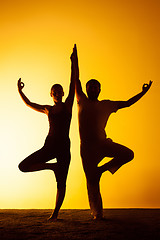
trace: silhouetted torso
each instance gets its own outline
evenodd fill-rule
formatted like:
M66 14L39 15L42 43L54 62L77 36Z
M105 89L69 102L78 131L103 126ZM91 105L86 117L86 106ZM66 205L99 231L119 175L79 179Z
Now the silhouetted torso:
M80 98L80 99L78 103L78 109L79 125L79 129L81 141L81 143L83 143L101 140L106 139L106 137L105 128L110 114L117 111L117 102L115 101L106 100L100 101L93 101L89 99L84 95Z
M54 141L54 139L64 141L68 139L69 139L69 133L71 118L71 114L68 110L65 104L66 103L61 103L61 105L59 107L55 106L55 105L50 108L48 116L50 128L49 129L48 137L51 139L51 137Z

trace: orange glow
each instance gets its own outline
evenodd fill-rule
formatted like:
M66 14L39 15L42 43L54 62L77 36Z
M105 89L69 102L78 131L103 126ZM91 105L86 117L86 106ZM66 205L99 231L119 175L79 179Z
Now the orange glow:
M24 158L41 147L48 132L48 124L46 116L26 107L18 94L17 87L17 81L20 76L25 84L24 92L29 99L40 104L53 104L49 94L51 86L55 83L61 83L67 96L70 78L70 55L75 42L78 48L80 71L80 77L84 90L86 81L92 78L98 79L102 85L101 99L126 100L141 91L142 84L153 79L153 84L150 90L140 101L130 108L119 111L110 117L107 127L107 135L115 141L131 148L135 153L135 160L121 168L113 177L109 172L103 175L101 181L101 189L104 208L111 207L119 208L124 207L160 207L159 180L160 163L159 158L160 115L159 104L159 94L160 90L159 75L160 38L159 19L160 4L158 0L146 1L147 0L137 1L116 0L110 1L93 1L89 0L76 2L71 0L58 2L48 0L44 1L38 0L24 2L19 0L8 0L1 2L0 19L1 38L0 51L0 107L1 111L0 126L0 208L54 208L56 189L56 183L53 173L49 171L44 171L24 174L19 171L17 166ZM72 155L67 184L67 193L62 208L89 208L85 179L82 167L79 150L79 142L76 100L74 106L70 133L72 148Z

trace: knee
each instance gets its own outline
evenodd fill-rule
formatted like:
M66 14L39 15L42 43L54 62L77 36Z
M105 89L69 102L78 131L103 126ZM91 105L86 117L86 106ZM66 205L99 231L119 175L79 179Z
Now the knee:
M18 166L19 170L22 172L28 172L28 170L23 163L22 161Z
M134 152L131 150L129 148L126 154L126 162L128 162L132 160L133 160L134 156Z

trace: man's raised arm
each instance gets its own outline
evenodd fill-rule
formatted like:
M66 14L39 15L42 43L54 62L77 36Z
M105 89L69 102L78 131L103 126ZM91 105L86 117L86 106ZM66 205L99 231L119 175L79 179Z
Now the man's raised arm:
M118 109L119 109L123 108L128 107L135 103L140 99L142 99L140 98L146 94L146 93L150 88L152 84L152 81L150 80L149 84L144 84L142 88L142 91L138 94L126 101L119 101L118 104Z
M74 65L76 77L75 88L77 100L79 100L82 95L84 94L82 88L81 83L79 79L79 68L78 61L77 48L75 43L75 54Z

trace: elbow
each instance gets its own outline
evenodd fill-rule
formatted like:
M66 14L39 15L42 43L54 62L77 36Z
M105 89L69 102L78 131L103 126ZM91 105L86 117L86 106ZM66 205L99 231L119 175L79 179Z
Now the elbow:
M130 106L130 104L129 100L127 101L123 101L119 103L118 108L119 109L125 108Z
M32 105L32 101L31 103L28 99L26 102L25 100L25 104L29 107L33 106Z
M133 103L129 100L125 102L125 107L130 107Z

